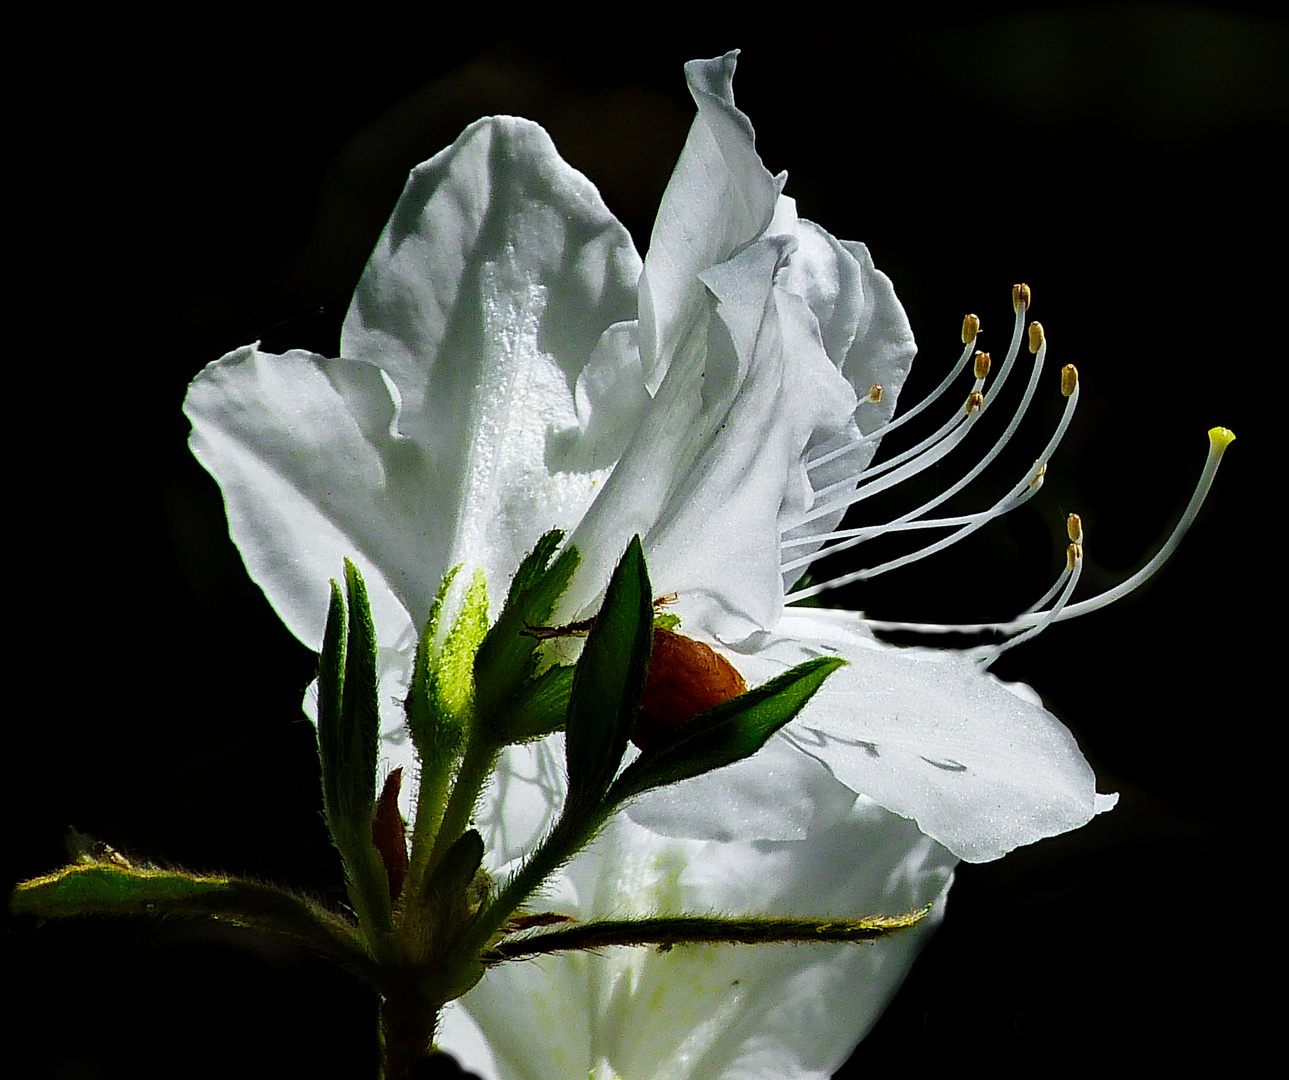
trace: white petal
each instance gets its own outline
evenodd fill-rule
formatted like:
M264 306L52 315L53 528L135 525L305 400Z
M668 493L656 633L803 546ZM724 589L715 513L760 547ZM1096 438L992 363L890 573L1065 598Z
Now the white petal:
M893 994L940 911L921 928L869 946L679 947L664 954L644 948L606 950L597 955L545 957L495 968L461 1003L486 1037L493 1061L481 1063L502 1080L560 1080L572 1076L704 1080L829 1076L841 1064ZM806 841L723 844L663 838L619 817L597 843L569 866L566 875L576 883L563 894L581 898L576 906L557 909L581 917L695 911L816 916L901 913L944 898L955 859L911 825L863 799L821 822ZM457 1020L446 1023L441 1041L470 1067L469 1026Z
M367 364L327 359L298 351L277 357L246 346L207 366L191 384L184 406L193 426L190 444L195 455L220 483L233 537L251 574L292 632L312 649L320 647L328 606L329 580L342 576L344 557L353 558L365 577L381 644L395 647L415 642L409 610L418 600L422 553L416 541L429 510L418 498L428 479L410 445L391 431L397 406L395 390L379 369Z
M776 840L803 840L821 820L833 820L853 802L854 792L838 783L826 766L802 753L785 740L773 739L754 756L681 784L651 791L628 805L624 812L634 821L654 831L676 837L727 841L753 839Z
M495 601L515 567L540 535L555 526L569 528L580 518L611 461L582 447L583 426L590 406L612 412L617 397L636 403L640 393L622 395L622 380L633 373L597 380L614 391L610 395L585 386L581 422L574 389L609 327L634 319L640 262L627 232L607 210L593 185L560 159L545 131L528 121L499 116L473 124L451 147L414 171L356 291L342 334L343 355L370 360L389 373L403 399L397 430L418 445L433 483L420 497L433 508L435 526L420 537L432 593L445 569L458 564L483 567ZM599 364L628 362L621 349L608 349ZM598 418L598 428L613 429L612 419Z
M1019 694L957 652L890 648L874 641L853 613L819 610L785 616L760 653L734 657L751 684L813 655L843 655L850 663L832 675L798 718L779 734L803 753L823 761L842 782L895 813L916 821L920 829L969 862L990 861L1021 845L1077 828L1109 805L1096 793L1094 776L1070 732L1029 695Z

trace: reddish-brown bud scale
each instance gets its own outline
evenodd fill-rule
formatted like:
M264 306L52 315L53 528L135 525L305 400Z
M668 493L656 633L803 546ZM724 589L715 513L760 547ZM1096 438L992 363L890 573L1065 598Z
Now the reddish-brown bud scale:
M731 663L704 643L662 628L655 628L650 663L639 714L630 740L643 751L663 745L682 727L697 715L746 692L746 682Z
M392 770L386 778L382 791L376 803L372 826L372 840L386 869L391 901L397 901L409 872L409 860L406 841L405 826L398 807L402 768L398 767Z

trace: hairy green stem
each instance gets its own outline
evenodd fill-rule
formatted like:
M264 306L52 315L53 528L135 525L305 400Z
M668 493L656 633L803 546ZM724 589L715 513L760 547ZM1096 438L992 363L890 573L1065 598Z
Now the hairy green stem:
M454 950L454 955L462 959L479 957L488 947L492 939L519 906L525 902L547 879L591 841L604 825L611 811L602 806L585 809L566 804L563 814L547 837L530 858L513 876L492 903L482 910L470 925Z
M494 740L481 732L483 725L476 721L454 781L429 856L423 861L420 881L423 885L450 847L466 830L485 785L490 777L500 749Z

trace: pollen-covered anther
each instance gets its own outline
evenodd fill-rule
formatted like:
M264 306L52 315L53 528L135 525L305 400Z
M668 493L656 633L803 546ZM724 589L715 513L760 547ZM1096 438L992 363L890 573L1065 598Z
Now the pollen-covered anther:
M968 396L965 405L965 411L968 416L982 409L984 404L984 398L982 393L978 391L973 391Z
M878 383L874 383L870 388L867 395L867 401L871 404L877 404L881 402L883 395L883 389L882 385Z
M1067 570L1073 572L1082 560L1083 554L1082 544L1078 543L1070 543L1067 548Z
M1032 321L1029 326L1028 331L1028 346L1031 354L1037 354L1044 341L1044 332L1041 324L1037 321Z
M991 355L987 352L977 351L974 360L974 375L977 380L982 380L986 378L989 373L991 365Z
M1066 364L1061 371L1061 392L1064 397L1069 398L1074 392L1078 385L1078 372L1076 367L1072 364Z
M1070 513L1067 518L1067 534L1069 539L1072 543L1081 544L1083 539L1081 520L1080 516L1076 513Z
M980 330L980 321L977 315L973 314L966 314L963 319L961 338L964 345L969 345L974 341Z
M1027 311L1031 304L1031 291L1029 286L1024 283L1019 283L1013 286L1012 293L1013 307L1016 312Z
M1047 469L1047 463L1036 461L1034 470L1029 482L1029 486L1032 491L1036 491L1042 486Z

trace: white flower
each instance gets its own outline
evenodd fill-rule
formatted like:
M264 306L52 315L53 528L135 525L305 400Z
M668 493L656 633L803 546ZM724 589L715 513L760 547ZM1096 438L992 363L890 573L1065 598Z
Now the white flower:
M979 861L1081 825L1108 805L1070 734L1023 688L1006 687L961 653L888 648L856 613L784 607L786 590L837 527L873 454L915 350L903 310L862 244L840 241L800 217L755 153L751 123L732 103L733 56L686 66L698 115L661 207L645 261L587 180L562 161L542 128L508 116L477 121L449 148L415 170L358 286L335 361L297 351L276 357L246 346L213 363L194 380L186 402L194 452L223 488L232 534L252 575L291 630L312 649L321 645L330 580L350 556L368 581L388 689L387 759L413 765L398 709L416 640L446 571L482 569L495 613L519 561L550 528L566 529L583 558L563 614L589 612L631 535L641 534L655 591L675 594L683 632L721 646L752 685L814 654L839 653L848 660L799 717L753 759L641 798L553 883L550 906L571 915L689 910L826 916L901 912L943 899L957 858ZM507 1077L827 1077L878 1016L930 926L871 946L629 950L503 965L449 1012L442 1041L487 1075ZM480 815L492 869L503 870L542 834L563 792L556 738L509 751ZM882 482L893 482L966 434L967 417Z

